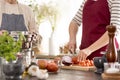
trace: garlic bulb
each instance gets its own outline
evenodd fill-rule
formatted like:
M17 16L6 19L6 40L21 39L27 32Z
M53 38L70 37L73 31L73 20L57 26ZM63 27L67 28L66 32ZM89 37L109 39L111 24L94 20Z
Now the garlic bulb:
M47 70L44 70L40 69L37 74L37 78L39 79L43 79L41 80L46 79L47 79L49 75L48 74Z
M33 66L30 66L28 70L28 74L32 76L36 76L39 70L39 67L35 65L31 65Z
M40 68L36 65L31 65L28 70L28 73L29 75L37 77L39 79L47 79L49 75L48 74L47 70L38 69Z

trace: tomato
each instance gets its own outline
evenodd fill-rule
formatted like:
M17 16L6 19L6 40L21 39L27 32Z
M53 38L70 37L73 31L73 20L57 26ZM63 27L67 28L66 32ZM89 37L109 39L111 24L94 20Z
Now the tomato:
M86 66L85 61L80 61L79 64L81 66L85 66L85 64Z
M91 67L92 66L94 66L94 64L93 60L90 60Z
M72 63L74 64L78 64L79 62L78 57L77 56L73 56L72 59Z
M94 66L93 60L87 60L83 61L80 61L79 64L81 66Z
M90 63L86 63L86 66L90 66Z

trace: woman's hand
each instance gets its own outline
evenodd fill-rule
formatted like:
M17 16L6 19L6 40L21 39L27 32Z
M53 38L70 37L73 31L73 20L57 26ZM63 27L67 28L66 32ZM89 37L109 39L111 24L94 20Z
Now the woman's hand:
M79 61L83 61L86 60L87 57L92 53L91 50L87 49L82 49L84 50L80 50L80 52L78 54Z
M76 41L70 41L68 44L68 46L70 53L75 53L76 47Z

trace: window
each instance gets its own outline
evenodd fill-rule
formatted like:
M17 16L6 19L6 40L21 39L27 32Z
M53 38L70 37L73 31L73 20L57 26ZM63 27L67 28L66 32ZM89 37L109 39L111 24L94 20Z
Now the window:
M18 0L21 2L26 4L30 4L30 2L38 3L41 4L45 3L49 5L49 2L51 2L56 5L57 5L57 7L59 10L60 15L58 20L57 23L54 33L53 39L54 49L55 54L59 54L59 47L62 45L66 44L68 41L69 37L68 30L69 24L74 15L78 9L81 3L81 0L68 0L70 1L66 0L30 0L32 1L28 0L30 1L26 0ZM48 20L47 20L42 23L40 23L39 27L39 31L41 35L43 38L41 45L42 54L47 55L49 54L49 39L51 34L52 28L51 30L51 26ZM80 38L76 38L79 40L77 41L79 45L80 43L80 41L81 35L76 35ZM80 30L78 34L82 34L80 32Z
M70 1L66 0L56 0L55 2L55 0L53 1L58 4L58 8L61 10L59 11L61 16L59 16L59 18L57 22L57 28L56 26L53 38L54 52L55 54L59 54L59 48L62 44L63 45L67 44L69 37L68 30L69 24L74 15L78 9L80 5L81 1L80 0L76 0L76 2L73 0L68 0ZM39 28L40 33L43 37L43 43L40 45L42 45L42 49L44 54L48 54L49 52L49 39L51 32L51 28L49 23L47 23L47 21L45 22L40 25L40 30ZM80 38L76 38L79 40L77 41L79 45L80 43L81 35L76 35ZM80 32L79 30L79 34L81 34ZM52 0L50 0L52 1L54 0Z

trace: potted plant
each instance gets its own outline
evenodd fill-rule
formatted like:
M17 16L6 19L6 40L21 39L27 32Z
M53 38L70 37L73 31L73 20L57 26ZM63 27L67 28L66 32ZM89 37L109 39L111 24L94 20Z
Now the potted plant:
M20 52L22 46L22 42L23 38L22 34L19 34L19 38L16 42L15 40L12 36L11 37L7 31L4 32L2 32L2 34L0 36L0 57L2 57L6 59L8 61L12 60L10 59L15 60L16 58L16 53L19 52Z

